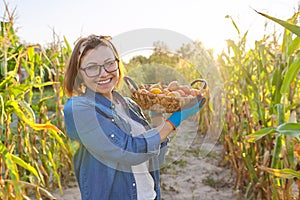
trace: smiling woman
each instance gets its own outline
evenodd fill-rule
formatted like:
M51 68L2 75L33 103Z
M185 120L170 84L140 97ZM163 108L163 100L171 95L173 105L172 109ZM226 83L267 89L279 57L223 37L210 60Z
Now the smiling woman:
M65 91L70 97L64 107L64 113L67 135L73 140L77 141L80 145L73 158L75 172L83 200L92 199L108 199L112 200L161 199L159 174L160 168L163 163L168 141L168 136L180 125L182 121L198 113L201 109L206 100L199 95L195 98L195 102L189 104L182 110L172 113L168 119L164 119L162 114L158 113L155 117L160 120L157 127L151 126L145 117L140 107L132 100L123 96L116 90L123 74L120 58L116 49L110 41L110 37L91 35L78 41L74 48L65 75Z

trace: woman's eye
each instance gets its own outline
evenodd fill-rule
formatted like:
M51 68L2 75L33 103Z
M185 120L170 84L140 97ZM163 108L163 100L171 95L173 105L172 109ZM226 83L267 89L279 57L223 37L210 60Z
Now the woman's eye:
M98 66L96 65L91 65L93 66L88 66L87 69L90 70L94 70L98 69Z
M111 61L106 64L109 66L113 66L115 63L115 61Z

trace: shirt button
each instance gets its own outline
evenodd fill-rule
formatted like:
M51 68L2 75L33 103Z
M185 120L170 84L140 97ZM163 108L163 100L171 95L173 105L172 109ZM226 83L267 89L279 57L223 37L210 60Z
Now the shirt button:
M110 137L113 138L115 137L114 134L111 134Z
M115 105L113 105L112 104L111 109L115 109Z
M136 185L134 182L133 184L132 184L134 188Z
M115 122L115 120L113 119L110 120L113 122Z

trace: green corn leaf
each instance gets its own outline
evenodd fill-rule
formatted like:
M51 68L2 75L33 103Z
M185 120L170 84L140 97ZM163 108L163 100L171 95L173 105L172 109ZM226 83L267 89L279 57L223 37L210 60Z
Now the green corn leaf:
M53 172L52 170L54 176L57 180L58 185L60 189L61 194L63 192L62 189L61 180L59 174L57 172L57 166L53 159L52 153L49 151L47 151L47 155L50 163L51 163L53 170Z
M14 162L25 169L26 169L36 176L39 179L38 173L37 173L36 169L29 164L27 163L19 157L15 155L11 154L12 161Z
M288 49L288 56L290 56L296 51L300 48L300 37L296 37L289 46Z
M4 96L0 95L0 102L1 110L0 121L0 125L3 125L4 121L4 120L6 117L5 109L3 97Z
M259 12L255 10L255 12L256 12L261 15L279 24L289 30L293 33L297 35L299 38L300 36L300 27L296 25L290 23L286 21L284 21L280 19L275 18L266 14Z
M13 180L19 180L19 176L17 167L14 162L12 158L12 154L8 151L4 144L0 141L0 153L4 159L8 172L9 170L10 176L12 179Z
M7 92L8 90L10 95L14 95L16 97L20 95L24 95L25 92L29 89L30 89L30 86L27 84L19 84L15 85L12 85L6 88L6 90Z
M251 134L247 135L247 141L250 142L254 142L266 136L267 135L271 134L276 132L276 128L272 127L266 127L268 128L261 129Z
M33 87L38 88L46 86L54 85L55 84L59 84L59 82L56 82L51 81L47 82L41 83L36 83L32 85Z
M258 178L253 165L252 162L251 157L247 154L249 153L244 152L243 155L245 156L243 156L245 159L245 163L250 172L250 176L253 178L254 182L257 182L258 180ZM244 149L246 149L246 145L244 142L243 147L244 145Z
M276 135L276 136L274 149L271 163L271 167L274 168L280 168L280 166L281 160L279 158L283 143L284 143L284 139L283 135L279 134Z
M5 33L5 29L6 23L9 23L7 22L2 21L0 22L1 26L1 30L0 28L1 32L1 37L4 37Z
M272 127L270 127L262 129L259 130L254 133L248 135L247 137L247 141L249 142L253 142L258 140L266 136L267 135L274 133L278 133L291 136L292 137L298 137L300 134L300 123L283 123L276 128Z
M31 46L27 48L27 52L29 61L33 61L34 56L35 52L34 53L34 48L35 47Z
M282 104L276 104L275 106L277 110L278 125L280 125L284 123L284 105Z
M286 72L284 77L282 87L281 85L280 93L283 94L288 93L289 89L290 86L293 80L295 80L295 79L298 74L300 70L300 56L298 56L296 60L290 65Z
M239 35L240 35L240 31L234 20L233 20L231 16L227 15L226 14L225 18L230 18L232 23Z
M55 133L59 133L63 135L63 132L54 125L49 122L42 124L38 124L32 119L34 118L29 119L27 118L29 115L23 112L19 107L19 105L23 105L27 103L23 102L21 103L17 101L8 101L7 103L6 101L6 106L10 106L13 107L14 111L18 117L22 120L28 125L32 128L36 130L45 130L45 129L54 131ZM32 109L31 110L33 113Z
M16 63L14 70L8 72L7 77L3 80L0 82L0 89L2 89L6 87L6 84L10 82L12 78L13 79L15 76L16 78L18 67Z
M30 121L34 122L35 120L35 114L33 110L32 109L29 104L24 101L20 101L14 100L16 101L9 101L11 106L12 104L14 108L14 110L18 116L19 117L22 119L25 119L26 117L26 121Z
M280 125L276 128L276 131L282 134L288 135L292 137L298 137L300 134L300 123L284 123Z
M48 174L44 168L43 165L42 165L35 161L33 161L33 163L39 175L40 179L43 185L44 184L45 184L44 176L47 177L48 177Z
M50 96L42 98L38 101L41 103L42 103L50 99L54 98L54 96Z
M66 46L66 51L67 55L70 55L72 51L72 49L70 45L65 36L62 38L64 38L64 42Z
M50 128L50 133L60 145L65 151L68 151L66 146L61 136L59 136L59 134L63 136L64 136L64 133L57 128L57 130L51 129Z

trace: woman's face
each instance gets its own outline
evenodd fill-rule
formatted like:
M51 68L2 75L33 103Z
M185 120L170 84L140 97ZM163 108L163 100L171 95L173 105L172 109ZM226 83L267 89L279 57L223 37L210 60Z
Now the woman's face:
M100 93L107 98L112 100L112 91L118 82L119 78L119 72L118 63L115 59L116 59L112 51L109 47L105 46L99 46L94 49L89 50L81 60L81 64L80 68L86 70L80 70L81 75L86 86L90 89L98 93ZM95 72L94 74L98 72L100 66L95 65L101 65L101 71L99 75L91 77L87 76L86 72L91 72L91 70ZM118 69L112 72L106 72L108 71L112 71L113 67L117 67ZM106 67L107 71L104 69L103 64Z

